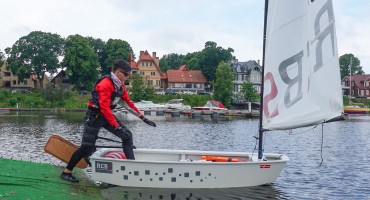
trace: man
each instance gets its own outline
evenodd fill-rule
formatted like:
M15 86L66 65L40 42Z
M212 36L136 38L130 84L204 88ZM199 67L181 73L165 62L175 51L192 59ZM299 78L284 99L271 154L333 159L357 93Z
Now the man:
M155 123L144 117L131 101L127 90L124 86L124 82L128 79L131 73L131 66L126 61L119 59L114 64L110 76L105 76L98 80L92 92L92 97L88 103L88 110L85 117L84 128L81 145L77 151L72 155L70 160L60 177L67 181L76 182L80 181L72 175L72 170L82 158L90 156L95 150L95 145L99 130L103 127L104 128L118 137L120 137L122 141L123 149L127 159L135 159L133 149L133 144L132 133L122 124L118 122L112 111L117 105L119 100L125 101L129 107L133 109L143 121L149 125L156 127Z

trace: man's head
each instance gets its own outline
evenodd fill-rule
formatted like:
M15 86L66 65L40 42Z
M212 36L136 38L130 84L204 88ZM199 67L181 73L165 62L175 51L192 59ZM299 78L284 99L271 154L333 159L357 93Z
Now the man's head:
M131 65L130 67L129 63L122 59L117 59L119 60L116 60L112 68L113 73L116 74L119 79L123 82L127 80L131 73Z

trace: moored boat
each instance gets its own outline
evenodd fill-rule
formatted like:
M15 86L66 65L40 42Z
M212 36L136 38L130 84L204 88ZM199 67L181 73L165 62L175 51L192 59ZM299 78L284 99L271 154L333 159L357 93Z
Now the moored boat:
M168 109L178 110L183 111L187 111L191 110L191 106L189 105L184 105L183 103L183 99L173 99L169 100L166 104L163 105L168 106Z
M222 112L222 111L226 112L227 110L223 104L219 101L215 100L210 100L203 106L193 107L194 110L209 111Z
M168 109L168 105L156 104L151 101L147 101L143 100L139 102L134 103L136 104L134 105L141 111L163 111L167 109Z

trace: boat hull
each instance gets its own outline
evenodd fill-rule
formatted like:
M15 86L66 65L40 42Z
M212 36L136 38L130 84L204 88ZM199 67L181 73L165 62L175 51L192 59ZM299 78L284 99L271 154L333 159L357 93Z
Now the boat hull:
M344 111L344 113L347 114L370 114L370 108L360 108L352 107L346 108L345 106Z
M163 188L221 188L244 187L261 185L270 183L275 181L288 160L287 156L279 154L265 154L266 161L262 161L248 153L236 152L187 151L179 150L164 150L142 149L135 149L135 154L136 160L129 160L105 158L101 156L112 150L106 149L102 149L91 155L92 171L92 177L94 180L121 186L134 187ZM218 156L237 159L239 162L215 162L202 160L202 156Z

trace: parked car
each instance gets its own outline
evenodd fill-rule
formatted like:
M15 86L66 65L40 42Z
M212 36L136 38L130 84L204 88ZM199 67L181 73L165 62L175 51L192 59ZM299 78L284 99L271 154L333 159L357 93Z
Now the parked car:
M91 93L90 92L85 90L81 91L79 91L79 94L83 95L87 95Z
M178 94L178 92L170 90L169 90L165 92L165 95L173 95Z
M20 92L23 93L30 93L30 91L26 89L21 89Z
M366 96L362 95L357 95L356 98L368 98Z
M164 95L165 93L164 89L155 89L155 93L160 95Z

